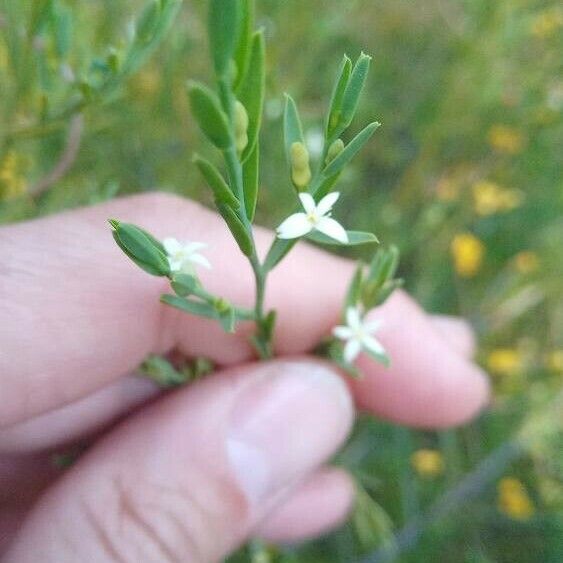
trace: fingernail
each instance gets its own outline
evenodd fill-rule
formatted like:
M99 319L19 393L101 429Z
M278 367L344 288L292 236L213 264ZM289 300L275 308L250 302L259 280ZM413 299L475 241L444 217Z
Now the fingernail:
M349 393L341 378L327 366L317 363L280 361L258 368L255 380L241 392L235 403L230 420L227 439L227 452L236 478L241 488L251 502L258 502L269 497L308 473L329 458L343 442L351 427L353 416L353 408Z
M432 316L432 322L441 335L458 353L467 358L473 357L476 345L474 332L470 324L462 318L452 316L440 315Z

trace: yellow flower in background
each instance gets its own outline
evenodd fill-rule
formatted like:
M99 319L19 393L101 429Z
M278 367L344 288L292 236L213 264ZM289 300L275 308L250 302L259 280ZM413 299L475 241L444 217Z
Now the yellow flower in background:
M520 251L514 258L514 265L517 271L522 274L526 274L531 273L535 271L539 268L539 259L536 253L529 251Z
M10 150L4 157L0 163L0 199L8 199L16 197L25 193L27 186L25 178L20 174L18 169L19 167L18 156L15 151Z
M432 449L419 449L412 454L411 459L411 464L414 470L422 477L427 477L429 478L437 476L443 473L444 469L444 461L442 453L440 451Z
M558 6L553 6L538 13L532 21L531 28L531 33L537 37L544 39L553 35L559 28L563 26L563 10Z
M485 216L504 211L509 211L520 206L523 200L523 196L520 191L512 189L506 189L493 182L487 181L480 181L473 185L472 190L475 210L477 214Z
M497 505L499 510L511 518L519 520L524 520L528 519L534 514L535 510L533 503L521 481L515 478L505 477L500 480L497 486Z
M503 125L493 125L489 131L488 137L489 143L493 148L499 152L510 154L517 154L523 149L525 142L525 138L523 134L515 128Z
M470 233L460 233L455 236L451 243L450 249L453 259L456 272L462 277L473 277L480 270L483 260L485 252L485 247L481 240Z
M549 369L558 372L563 373L563 349L558 349L560 350L555 350L550 353L547 358L547 365Z
M523 363L522 355L517 349L511 348L497 348L489 353L487 360L487 366L490 371L498 375L509 376L517 374L521 371Z

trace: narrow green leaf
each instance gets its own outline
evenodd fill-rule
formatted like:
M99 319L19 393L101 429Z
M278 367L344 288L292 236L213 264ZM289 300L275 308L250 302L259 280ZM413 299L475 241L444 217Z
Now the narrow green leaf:
M240 3L241 18L239 39L234 56L237 71L234 83L234 88L236 92L240 85L245 78L249 65L254 25L254 15L255 11L254 0L241 0Z
M259 31L254 34L252 40L250 60L248 71L244 80L240 87L238 98L245 108L248 115L248 127L247 131L248 139L248 144L243 152L241 160L244 161L249 158L257 142L261 125L265 91L265 48L263 31Z
M341 111L340 118L338 122L338 130L343 131L350 125L356 112L360 96L366 80L370 65L371 57L362 53L356 62L352 71L345 91L342 100Z
M161 8L159 0L152 0L145 8L138 20L137 20L135 32L135 39L142 44L149 43L153 38L156 31Z
M112 234L119 247L124 251L126 255L140 267L149 273L156 276L165 276L169 274L170 270L166 253L161 243L146 231L134 225L126 223L122 223L116 220L112 219L110 223L112 227Z
M253 244L251 236L233 209L219 202L216 202L217 207L234 237L241 250L246 256L251 256L253 249Z
M235 209L240 208L240 202L232 192L221 174L213 164L196 154L193 158L193 162L197 167L209 186L212 190L216 200L229 206Z
M298 239L289 240L276 238L269 250L264 263L264 269L268 271L272 270L289 252L294 247L298 240Z
M381 124L377 122L373 122L367 126L355 136L352 140L337 157L328 164L323 171L323 175L328 178L342 171L342 170L362 148L371 137L375 131Z
M209 8L208 27L208 33L210 41L210 45L216 74L221 77L225 76L229 70L230 62L234 55L234 52L237 44L240 20L240 0L210 0Z
M212 143L218 148L222 150L228 149L231 145L232 141L227 117L221 108L219 102L213 92L206 87L200 84L192 83L189 87L188 91L192 112L201 130Z
M365 265L361 261L357 267L353 278L349 286L345 300L346 308L356 306L359 301L360 301L364 270Z
M356 231L346 231L349 239L347 243L342 243L318 231L313 231L305 237L315 242L321 244L340 246L353 246L367 244L374 244L379 242L376 236L371 233Z
M244 196L247 218L252 223L255 213L259 184L259 144L256 143L252 152L247 160L243 163L243 174Z
M197 301L189 300L185 298L174 295L164 294L166 295L161 295L161 302L196 316L214 319L218 319L218 312L209 304Z
M366 348L363 348L362 351L377 362L388 368L391 364L389 356L385 353L378 353L374 351L370 350Z
M284 140L287 159L290 166L291 166L291 147L293 143L298 142L305 144L302 127L297 107L293 99L289 94L285 94L286 100L284 114Z
M344 95L352 70L352 62L345 54L341 65L338 78L334 87L331 98L326 126L326 137L330 138L333 132L336 128L339 122L341 113L341 108Z

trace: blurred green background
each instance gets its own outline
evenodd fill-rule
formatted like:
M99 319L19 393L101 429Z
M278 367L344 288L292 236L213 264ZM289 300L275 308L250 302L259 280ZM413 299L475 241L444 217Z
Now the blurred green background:
M323 117L342 53L356 57L362 49L375 57L356 125L377 118L383 125L341 180L343 200L339 215L356 228L373 231L385 242L402 248L402 273L411 292L432 312L466 315L479 332L478 360L492 373L495 399L488 413L464 428L439 433L412 431L373 420L361 420L351 441L337 461L353 471L362 487L354 519L334 535L298 549L250 548L237 557L259 561L352 561L377 549L371 561L510 562L559 562L563 560L563 443L561 431L561 386L563 375L563 117L563 8L557 2L529 0L346 0L258 0L257 22L267 30L269 75L262 143L262 182L257 219L273 228L294 206L283 157L281 119L283 92L289 91L299 103L312 155L318 149ZM144 1L1 0L0 17L0 222L21 220L130 193L162 189L212 203L189 160L192 150L209 153L190 117L185 92L186 78L210 79L205 32L205 1L188 0L152 58L110 90L98 93L96 88L131 40L131 24L145 5ZM83 123L72 113L84 105Z

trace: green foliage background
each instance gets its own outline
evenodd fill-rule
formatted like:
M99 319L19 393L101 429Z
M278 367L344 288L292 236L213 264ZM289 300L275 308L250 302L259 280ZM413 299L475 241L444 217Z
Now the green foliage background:
M560 418L548 415L561 391L563 371L563 188L562 184L563 108L563 13L555 2L534 0L364 0L259 0L258 23L266 28L269 72L263 142L262 186L258 203L258 222L273 228L291 209L293 198L284 163L281 124L282 93L288 90L298 101L310 140L314 143L343 51L355 58L362 49L375 57L357 124L376 118L384 124L342 179L343 202L340 213L346 224L377 233L382 240L400 246L407 288L432 312L466 315L480 334L479 359L494 369L495 398L491 410L476 422L460 430L437 433L412 431L364 419L339 461L352 469L390 520L380 514L364 536L351 523L327 539L299 549L272 553L271 558L287 561L351 561L390 540L388 524L396 531L418 519L428 506L505 443L514 444L521 428L527 429L522 454L480 483L478 495L455 504L447 516L426 527L408 551L399 541L399 561L484 562L554 562L563 560L563 461L561 455ZM130 23L146 3L142 1L1 0L0 9L0 222L20 220L135 192L159 189L174 191L210 204L211 200L189 159L202 140L188 112L185 84L187 78L210 79L205 32L205 1L187 0L162 45L144 66L112 93L89 98L78 156L63 178L42 194L32 195L33 188L59 161L67 141L69 118L47 119L103 75L113 45L118 56L126 42ZM521 479L535 508L532 517L518 521L497 509L496 482L503 474ZM484 244L484 262L468 279L456 273L449 249L454 235L470 232ZM483 215L476 212L473 186L483 180L518 192L521 203L515 209ZM411 467L411 453L422 447L441 450L446 470L433 478L423 478ZM504 149L493 140L498 126L507 128L516 145ZM492 361L497 349L509 350L515 364L506 368ZM523 251L533 252L538 267L523 267L516 257ZM363 513L360 527L371 520Z

